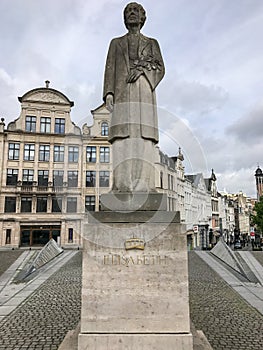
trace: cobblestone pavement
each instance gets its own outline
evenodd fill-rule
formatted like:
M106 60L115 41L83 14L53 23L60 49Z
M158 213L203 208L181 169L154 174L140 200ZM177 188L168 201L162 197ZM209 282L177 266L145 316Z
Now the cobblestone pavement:
M81 252L79 252L67 263L53 275L17 309L4 320L0 324L0 350L11 350L56 350L62 341L68 330L75 328L78 323L80 318L81 298Z
M81 274L81 251L52 276L16 310L0 323L0 350L57 350L68 330L75 328L80 318ZM263 318L257 311L250 306L235 292L204 262L193 252L189 252L189 259L190 299L191 317L197 329L202 329L215 350L262 350L263 338Z
M203 260L199 258L195 252L189 252L189 274L190 306L191 318L196 328L202 330L205 334L214 350L261 350L263 342L263 319L262 315L249 305L210 268Z
M0 276L8 269L23 252L23 250L11 250L7 251L0 251Z

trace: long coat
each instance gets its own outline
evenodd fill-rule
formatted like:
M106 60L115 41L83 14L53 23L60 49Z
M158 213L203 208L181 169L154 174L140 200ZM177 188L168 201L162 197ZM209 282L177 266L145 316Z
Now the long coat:
M110 44L105 68L103 100L106 100L107 94L111 93L114 97L114 109L112 114L109 132L109 141L112 142L117 139L127 138L133 134L132 129L132 124L136 125L138 137L151 140L156 144L158 141L158 124L156 106L155 89L163 77L165 69L158 42L154 39L146 37L139 33L138 61L134 63L139 65L141 70L143 70L143 74L136 81L128 84L126 80L131 70L129 57L128 44L128 34L121 37L113 39Z

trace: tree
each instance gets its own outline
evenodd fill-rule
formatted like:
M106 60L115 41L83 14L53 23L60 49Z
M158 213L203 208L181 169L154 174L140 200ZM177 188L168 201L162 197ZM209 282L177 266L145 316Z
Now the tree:
M254 209L254 213L252 216L252 223L257 226L257 229L263 233L263 196L261 196L259 201L255 204Z

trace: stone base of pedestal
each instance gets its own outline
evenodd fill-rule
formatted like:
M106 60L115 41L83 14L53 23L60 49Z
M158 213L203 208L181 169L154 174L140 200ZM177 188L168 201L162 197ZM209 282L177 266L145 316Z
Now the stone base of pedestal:
M187 335L160 334L80 334L79 337L78 350L137 350L159 350L163 349L168 350L186 350L193 349L193 344L192 335L188 334Z
M88 223L84 224L84 238L83 261L81 325L78 349L115 350L137 350L141 349L148 350L193 350L193 343L190 328L188 290L188 265L185 226L181 224L177 213L157 212L151 211L129 213L103 212L96 213Z
M80 338L80 342L87 342L88 344L87 338L85 341L85 334L81 335L81 333L79 336L80 327L80 323L79 326L73 331L69 331L63 341L59 347L59 350L78 350L78 338ZM207 339L202 331L193 329L192 331L193 337L193 350L213 350ZM87 336L95 336L91 334ZM187 344L186 340L184 344ZM176 347L177 348L173 348L173 350L178 348ZM102 336L100 335L95 335L98 336ZM146 336L150 336L152 335L148 335Z

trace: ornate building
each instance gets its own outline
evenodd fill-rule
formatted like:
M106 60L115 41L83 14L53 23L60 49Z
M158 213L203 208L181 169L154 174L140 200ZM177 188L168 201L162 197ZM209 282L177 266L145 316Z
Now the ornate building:
M9 124L6 130L3 119L0 125L0 143L2 147L0 179L1 188L0 197L0 225L1 229L0 246L20 247L42 246L51 238L55 238L63 247L69 246L81 246L82 219L85 215L85 211L99 209L99 194L108 191L110 184L110 146L107 141L108 123L103 106L92 112L94 117L94 124L91 128L84 124L82 132L71 120L70 111L74 104L62 93L49 87L48 80L45 87L33 89L19 98L21 105L21 112L19 118Z

